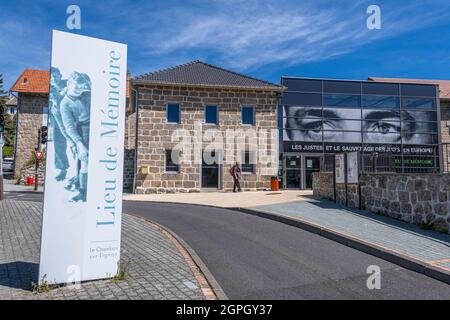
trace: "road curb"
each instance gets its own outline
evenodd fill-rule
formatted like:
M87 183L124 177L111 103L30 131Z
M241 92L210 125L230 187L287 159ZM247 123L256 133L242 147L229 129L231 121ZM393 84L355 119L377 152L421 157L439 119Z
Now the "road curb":
M342 233L299 219L291 218L270 213L247 208L228 207L230 208L222 208L239 212L248 214L275 221L293 226L318 235L342 244L357 250L374 256L398 265L406 269L423 274L427 276L450 285L450 272L443 270L404 254L381 246L376 244L359 239L346 234Z
M163 232L174 244L186 260L192 272L193 272L202 288L204 294L208 299L208 290L211 290L215 296L219 300L228 300L228 298L223 290L215 278L201 259L197 254L194 249L190 246L181 238L174 232L170 229L155 222L150 219L135 215L130 213L125 213L139 219L146 221L148 223L152 224ZM198 278L198 271L205 280ZM185 250L186 254L181 251ZM191 261L188 260L192 260L192 264Z

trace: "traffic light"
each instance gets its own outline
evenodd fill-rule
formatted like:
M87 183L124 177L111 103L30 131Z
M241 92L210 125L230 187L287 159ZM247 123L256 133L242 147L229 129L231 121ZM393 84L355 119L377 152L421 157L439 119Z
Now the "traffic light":
M4 132L5 127L4 118L4 107L0 105L0 134Z
M42 144L46 144L48 139L48 130L47 126L42 126L40 131L41 135L40 137L41 143Z

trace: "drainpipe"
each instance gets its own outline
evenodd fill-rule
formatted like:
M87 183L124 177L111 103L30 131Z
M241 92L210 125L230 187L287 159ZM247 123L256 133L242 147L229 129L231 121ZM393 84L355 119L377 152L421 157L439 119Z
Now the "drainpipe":
M133 185L132 190L134 194L136 190L137 169L138 162L138 133L139 113L138 92L138 91L137 87L136 89L132 88L130 83L130 87L133 92L134 90L135 96L135 143L134 164L134 168Z
M16 166L17 152L17 148L19 133L19 107L21 103L21 95L19 92L17 95L17 105L16 109L15 126L15 132L14 151L14 160L13 164L14 164L13 177L15 180L16 174Z

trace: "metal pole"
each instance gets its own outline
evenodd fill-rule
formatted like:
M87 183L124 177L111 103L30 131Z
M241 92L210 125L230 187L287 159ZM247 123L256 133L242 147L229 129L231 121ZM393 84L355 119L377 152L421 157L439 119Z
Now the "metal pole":
M38 132L38 141L36 150L35 155L35 179L34 190L37 191L38 189L38 174L39 164L39 160L36 155L36 152L39 151L40 151L41 133L41 129L39 127Z
M333 200L336 204L337 203L337 199L336 180L336 154L333 154Z
M345 191L345 206L348 207L348 180L347 173L348 169L347 162L347 153L344 153L344 173Z
M133 180L132 193L135 193L136 189L136 185L138 166L138 149L139 145L138 140L139 118L139 96L138 87L135 88L137 89L130 89L135 92L135 141L134 164L134 171ZM131 87L131 82L130 85Z

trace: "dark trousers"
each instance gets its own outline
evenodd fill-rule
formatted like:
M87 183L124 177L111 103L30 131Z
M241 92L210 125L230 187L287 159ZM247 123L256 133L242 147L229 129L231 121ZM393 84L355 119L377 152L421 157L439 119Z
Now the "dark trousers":
M234 181L233 192L236 192L236 188L237 190L237 191L241 192L241 188L239 179L237 179L233 178Z
M82 172L81 168L83 167L87 170L88 161L82 161L80 160L79 178L80 186L80 191L85 192L87 189L87 184L88 174L86 170L86 172ZM78 131L82 139L82 143L84 144L87 149L89 149L89 122L85 122L87 123L80 123L78 126Z
M57 123L55 123L54 126L53 130L53 134L55 154L55 167L60 170L67 170L69 166L67 154L67 143L66 139L61 132L61 131Z

